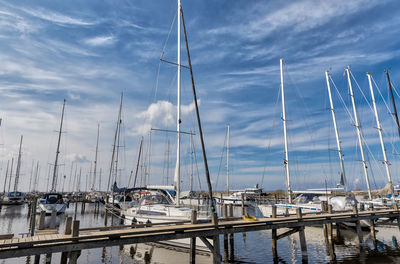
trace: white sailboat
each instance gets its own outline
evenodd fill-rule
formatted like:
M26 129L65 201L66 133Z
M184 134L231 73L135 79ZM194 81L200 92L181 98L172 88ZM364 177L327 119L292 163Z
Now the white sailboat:
M44 196L39 200L38 211L45 211L46 214L51 214L54 210L58 214L64 213L67 207L67 203L65 202L61 193L56 193L57 177L57 173L58 159L60 151L60 146L62 130L65 106L66 100L64 99L61 118L59 134L55 161L51 188L50 192L44 194Z
M20 142L18 159L17 163L16 174L14 184L14 188L12 192L8 192L8 193L4 198L2 202L3 205L22 205L25 201L25 196L23 192L18 191L19 178L20 176L21 158L22 152L21 152L23 136L21 134ZM12 167L11 169L11 174L12 172ZM11 177L10 180L11 182Z
M278 215L296 214L296 209L301 208L304 213L322 211L322 201L326 201L332 205L334 211L340 211L351 210L353 205L357 205L357 201L354 198L345 196L331 196L332 192L339 190L336 188L331 188L330 190L324 189L326 190L319 189L293 192L300 194L292 202L292 192L290 182L289 157L288 154L287 133L286 120L286 114L284 94L283 61L281 58L280 63L281 83L282 105L282 118L284 131L285 151L285 157L284 161L288 199L288 203L264 204L258 205L258 208L264 217L271 217L272 213L272 206L277 207L277 213ZM335 133L337 141L341 168L342 169L341 178L345 187L347 193L347 182L345 176L342 156L339 135L337 130L336 119L332 101L328 77L328 72L326 72L327 83L331 106L332 115L335 129Z
M186 222L191 219L192 209L181 205L180 174L180 166L181 130L181 47L181 41L180 37L181 27L181 21L180 17L182 13L180 0L178 0L178 18L177 22L178 30L178 43L177 64L177 133L177 144L176 163L174 179L174 183L176 194L175 198L172 198L166 190L157 189L159 190L153 189L143 190L142 194L137 205L122 211L123 216L124 215L126 224L139 223L155 223L178 222ZM178 247L190 247L190 239L179 239L162 242ZM196 239L196 249L210 251L200 239ZM197 221L210 220L209 215L203 215L199 212Z

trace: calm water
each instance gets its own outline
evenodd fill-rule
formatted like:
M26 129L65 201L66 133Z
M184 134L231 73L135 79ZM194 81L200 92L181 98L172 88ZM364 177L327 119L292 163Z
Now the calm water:
M400 233L397 227L377 227L377 234L378 244L375 250L368 231L363 233L367 246L364 250L360 250L355 232L346 230L342 231L345 241L341 244L335 245L336 261L332 261L325 246L322 228L312 227L306 229L306 234L309 263L400 263L400 247L397 243L400 239ZM83 250L77 263L142 263L145 251L152 252L152 263L188 263L189 254L152 244L148 245L141 244L121 247L114 247L98 249ZM236 263L274 263L271 249L271 231L261 231L259 232L250 232L246 234L235 234L235 253ZM0 216L0 234L13 233L19 237L29 231L29 220L27 216L27 206L19 206L15 207L3 207ZM275 263L302 263L302 259L298 234L294 234L278 241L278 258ZM81 227L87 227L102 226L104 222L104 214L94 214L94 206L86 204L86 212L82 215L79 203L77 217L81 222ZM22 257L14 259L0 260L0 264L11 263L33 263L33 258ZM66 215L56 217L59 230L63 230ZM206 255L197 255L197 263L210 263L210 258ZM52 263L59 263L61 254L52 254ZM73 217L75 209L72 203L66 214ZM40 263L46 263L42 254ZM119 219L114 219L115 224L119 223ZM110 218L107 223L112 223ZM47 221L51 217L46 217Z

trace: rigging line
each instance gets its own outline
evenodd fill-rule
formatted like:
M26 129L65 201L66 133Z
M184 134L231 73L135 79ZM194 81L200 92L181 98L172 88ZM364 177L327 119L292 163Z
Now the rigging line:
M192 142L193 146L193 151L194 159L196 166L197 175L199 186L201 192L202 190L200 177L198 164L197 160L196 149L194 143L195 142Z
M372 75L371 76L372 80L374 84L377 89L379 94L387 109L389 113L391 113L390 109L388 105L383 96L379 87L375 81ZM392 151L398 152L395 146L393 141L391 140ZM386 136L392 138L389 133L387 133L382 127L381 129ZM396 122L395 118L394 118L393 114L390 114L391 117L394 123Z
M355 82L364 99L367 103L367 104L369 107L372 113L374 112L374 111L370 103L369 104L369 100L365 97L367 96L365 95L357 81L351 71L349 69L349 73L350 71L351 76Z
M218 183L220 172L221 169L223 156L225 152L225 148L227 139L227 135L225 134L224 144L222 149L220 161L218 171L216 182L214 186L214 190L215 189L218 187Z
M352 126L355 122L355 119L354 121L352 114L351 115L350 111L346 105L346 104L338 89L331 76L329 76L330 79L335 89L342 104L343 105L346 112L349 118L352 123Z
M278 109L278 105L280 97L280 88L278 85L278 93L275 105L273 116L273 120L272 125L270 131L270 136L266 152L265 160L264 165L262 176L261 185L262 189L263 187L263 183L264 181L267 164L268 159L269 155L268 156L272 142L272 131L273 131L275 127L276 117Z

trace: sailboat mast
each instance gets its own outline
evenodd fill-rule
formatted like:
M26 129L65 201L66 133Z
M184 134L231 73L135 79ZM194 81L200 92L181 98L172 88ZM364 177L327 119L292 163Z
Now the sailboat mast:
M57 173L58 159L60 151L59 152L61 139L63 120L64 116L64 112L66 100L64 99L62 110L62 113L60 125L59 134L57 148L55 161L54 165L54 169L52 183L51 192L55 192L56 190Z
M182 1L178 0L178 4L177 9L178 7L177 32L177 69L177 157L176 164L174 182L175 180L176 194L176 205L180 205L180 148L180 144L181 135L180 137L181 115L181 38L180 34L181 28L181 21L179 16L181 8L181 2Z
M11 181L12 177L13 169L14 158L12 158L10 172L9 177L8 188L8 192L10 192Z
M115 131L113 148L112 153L111 162L110 166L108 183L107 187L107 191L109 191L111 187L110 184L112 178L112 174L113 170L114 160L116 145L118 135L118 131L120 123L122 107L123 95L123 93L121 93L120 102L119 112L118 113L117 126Z
M230 130L230 124L228 124L227 127L227 147L226 145L227 149L227 163L226 180L226 191L228 195L229 193L229 152Z
M348 186L346 177L345 172L343 156L339 135L336 118L331 92L331 89L329 79L329 73L327 70L325 73L327 86L328 90L330 104L331 110L335 133L337 145L337 148L340 162L341 172L342 172L341 179L343 179L344 186L346 194L347 192L348 194Z
M3 196L5 193L7 180L8 176L9 164L9 159L7 162L7 166L6 171L4 184L3 189Z
M190 176L190 192L194 191L193 190L193 136L191 132L190 135L190 173L191 171Z
M368 195L370 200L372 200L372 196L371 192L369 179L368 175L367 166L365 159L363 148L360 126L358 119L357 111L355 103L355 99L352 86L349 67L347 67L346 70L348 82L350 93L353 109L355 125L357 133L360 149L363 166L363 169L365 177L368 190Z
M375 114L377 126L378 131L382 150L384 161L387 176L389 185L390 185L390 189L393 195L393 188L391 176L389 168L389 162L387 158L386 151L385 147L382 133L382 129L377 110L377 108L374 93L371 79L371 75L368 71L367 74L371 96Z
M21 134L20 142L18 158L17 163L16 173L14 185L14 194L15 196L18 188L18 187L20 171L21 163L21 153L23 136Z
M282 104L282 117L284 132L284 145L285 157L284 162L286 178L286 182L288 195L288 200L290 204L292 202L291 193L290 176L289 163L288 151L287 132L286 116L285 103L284 89L283 68L283 59L280 59L280 70L281 84Z
M184 20L184 16L183 11L181 6L179 11L180 13L182 21L187 56L188 63L190 74L192 86L193 98L196 111L196 114L199 132L201 148L202 148L203 162L205 170L205 174L207 182L207 187L208 187L211 209L211 214L216 214L216 210L215 205L213 198L212 188L209 170L204 140L202 129L200 116L195 86L192 66L191 63L189 47L187 38L187 34L185 25ZM202 187L199 184L200 188Z
M97 136L96 145L95 156L94 165L93 178L92 191L94 191L95 187L96 177L97 163L98 151L99 135L99 126L100 126L98 122Z
M398 133L400 137L400 125L397 110L394 97L393 91L392 87L388 70L385 70L385 71L387 78L389 88L391 96L393 106L394 110L394 113L398 129Z
M136 166L136 170L135 175L133 188L134 187L135 189L136 185L138 172L141 158L143 143L143 139L144 141L143 135L141 138L139 150L138 158Z

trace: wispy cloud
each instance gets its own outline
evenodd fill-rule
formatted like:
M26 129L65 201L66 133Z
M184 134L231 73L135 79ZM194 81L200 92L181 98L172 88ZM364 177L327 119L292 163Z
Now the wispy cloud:
M87 39L84 40L84 43L93 46L108 46L113 44L116 40L114 36L99 36L95 37Z

